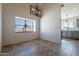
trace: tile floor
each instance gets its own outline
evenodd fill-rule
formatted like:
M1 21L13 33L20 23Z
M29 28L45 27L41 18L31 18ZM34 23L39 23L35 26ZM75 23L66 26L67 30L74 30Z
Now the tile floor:
M2 53L9 53L9 55L14 56L79 56L79 40L74 40L76 39L72 40L74 39L64 39L63 37L61 44L59 44L52 42L40 39L30 41L18 44L7 46L2 48Z

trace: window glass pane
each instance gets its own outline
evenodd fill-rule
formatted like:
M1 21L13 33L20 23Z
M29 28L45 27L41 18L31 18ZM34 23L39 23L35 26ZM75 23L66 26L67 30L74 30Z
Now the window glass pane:
M74 24L73 21L69 21L69 28L74 28Z
M63 30L68 30L66 29L71 30L77 29L76 28L76 20L63 20L61 23L63 24L61 25Z
M23 32L34 31L35 33L36 29L36 21L35 20L27 19L19 17L16 17L16 21L15 19L16 23L15 21L16 26L15 24L16 28L15 26L15 32ZM25 25L25 23L26 23L26 24Z
M24 26L16 26L16 27L15 31L18 32L24 32L25 31Z
M67 28L68 26L68 21L64 21L64 27Z
M16 18L16 25L24 25L25 21L24 23L24 19Z
M26 26L27 24L26 31L33 31L34 22L31 20L26 20Z

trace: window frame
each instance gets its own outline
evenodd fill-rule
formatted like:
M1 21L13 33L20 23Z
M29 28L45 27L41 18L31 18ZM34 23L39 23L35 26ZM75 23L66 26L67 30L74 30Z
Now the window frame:
M36 32L36 20L29 19L21 17L16 16L15 19L15 32L18 33L31 33ZM20 31L16 31L16 26L25 26L25 23L24 25L16 25L16 18L19 18L24 20L24 24L27 20L30 20L34 22L34 24L32 26L32 31L27 31L26 29L22 31L18 32ZM27 27L23 27L25 28Z
M65 20L66 21L64 18L63 20L60 21L62 21L61 24L62 27L60 28L63 30L72 30L76 28L76 24L75 19L71 20L73 19L68 19L66 28L64 25L66 24Z

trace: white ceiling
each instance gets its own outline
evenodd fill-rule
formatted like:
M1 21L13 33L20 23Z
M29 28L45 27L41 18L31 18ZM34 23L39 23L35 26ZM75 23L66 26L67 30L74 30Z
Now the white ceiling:
M68 15L67 18L78 16L79 16L79 3L65 3L63 8L62 6L61 9L61 17L62 19L66 18L66 15Z
M43 9L43 7L47 4L45 3L36 3L41 10ZM30 5L36 6L35 3L30 3Z

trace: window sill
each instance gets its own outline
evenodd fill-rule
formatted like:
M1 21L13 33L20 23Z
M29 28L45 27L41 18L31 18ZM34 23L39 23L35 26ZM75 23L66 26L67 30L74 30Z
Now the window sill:
M26 32L14 32L17 33L36 33L33 31L28 31Z

